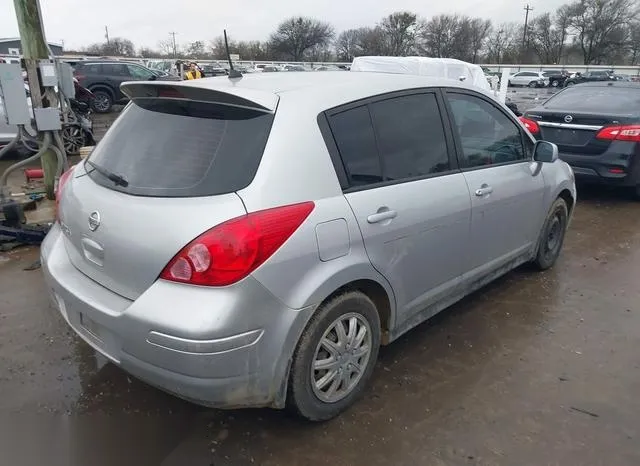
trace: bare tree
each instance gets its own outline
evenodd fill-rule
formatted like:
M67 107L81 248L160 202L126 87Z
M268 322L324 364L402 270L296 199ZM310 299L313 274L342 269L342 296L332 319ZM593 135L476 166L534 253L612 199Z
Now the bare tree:
M491 62L499 64L504 63L515 62L519 54L519 50L522 34L519 26L513 23L504 23L494 28L488 38L487 43L487 59Z
M546 13L532 20L528 36L530 40L530 45L542 63L546 63L551 64L560 62L560 55L562 48L562 44L566 32L558 28L554 22L550 13Z
M168 40L162 40L158 42L158 47L163 56L173 56L174 50L173 46L173 42L171 40L167 39Z
M335 34L333 28L330 24L319 21L315 19L303 17L295 17L284 21L280 24L275 32L270 36L270 42L274 50L284 56L291 58L295 61L300 61L305 57L305 53L315 47L329 46Z
M87 47L87 52L98 55L113 56L135 56L135 48L133 42L127 39L116 37L109 40L109 42L93 44Z
M339 60L346 61L352 61L354 57L359 56L360 45L362 33L362 29L350 29L340 33L336 41L336 53Z
M629 25L628 38L628 48L630 59L630 65L637 65L640 61L640 22L636 21Z
M469 27L470 29L470 40L469 45L471 49L471 62L476 64L481 52L484 48L490 32L491 30L491 21L477 18L471 20Z
M415 52L416 48L416 41L421 28L416 14L405 11L403 12L395 12L384 18L381 22L380 27L384 33L387 48L386 53L393 56L405 56Z
M620 49L624 44L625 35L624 30L638 16L638 8L636 0L578 0L570 5L570 17L569 26L576 36L575 40L582 51L584 59L584 64L599 64L607 60L607 55Z

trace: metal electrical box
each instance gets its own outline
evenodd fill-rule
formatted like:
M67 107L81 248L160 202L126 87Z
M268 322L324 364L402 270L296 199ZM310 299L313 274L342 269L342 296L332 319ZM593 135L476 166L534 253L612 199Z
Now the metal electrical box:
M54 62L50 60L41 60L38 62L38 66L40 73L40 84L44 87L53 87L57 86L58 82L56 71L56 66Z
M26 125L31 123L31 116L28 104L22 72L20 65L16 64L0 64L0 98L4 111L4 117L7 123L11 125Z
M73 70L71 66L67 63L61 62L57 62L57 67L59 84L59 88L62 92L65 97L70 98L75 98L75 90L73 74Z
M34 115L37 131L55 131L61 129L60 110L57 108L34 108Z

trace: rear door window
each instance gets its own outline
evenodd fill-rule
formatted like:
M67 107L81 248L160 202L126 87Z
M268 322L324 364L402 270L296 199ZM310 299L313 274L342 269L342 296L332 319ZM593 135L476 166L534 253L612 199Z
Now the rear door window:
M370 107L379 149L382 159L384 177L387 182L430 175L450 171L450 165L444 129L436 97L434 93L425 93L397 97L373 103Z
M129 70L126 64L102 64L102 69L104 73L108 75L115 76L129 77L130 75Z
M123 177L126 181L127 186L117 185L88 164L84 166L94 181L108 188L136 195L162 197L184 197L207 196L228 193L242 189L249 185L255 175L263 153L273 120L273 115L254 110L202 102L152 99L136 99L123 111L88 159L102 168Z

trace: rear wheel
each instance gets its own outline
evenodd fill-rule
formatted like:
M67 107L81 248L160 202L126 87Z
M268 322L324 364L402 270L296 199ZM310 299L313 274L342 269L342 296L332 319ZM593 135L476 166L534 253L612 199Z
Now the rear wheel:
M98 113L106 113L110 112L113 105L113 98L109 92L104 90L93 90L94 98L92 101L92 106L94 110Z
M552 206L546 219L540 236L537 255L533 262L541 270L545 270L551 268L555 263L560 253L563 244L568 222L568 208L565 200L559 197Z
M559 81L557 80L553 80L553 82L552 80L550 84L551 86L552 87L558 87L559 85Z
M535 81L533 81L529 83L528 87L531 88L536 88L538 87L538 83Z
M312 421L323 421L333 418L345 410L358 399L365 389L374 369L380 344L380 324L378 312L373 302L361 292L351 291L334 297L318 309L301 337L294 355L289 380L288 406L298 415Z
M569 82L566 82L565 86L568 87L575 85L575 82L571 81L567 81Z

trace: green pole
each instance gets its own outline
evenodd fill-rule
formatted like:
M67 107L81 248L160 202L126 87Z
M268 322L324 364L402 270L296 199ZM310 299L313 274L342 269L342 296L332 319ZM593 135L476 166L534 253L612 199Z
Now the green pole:
M45 37L40 8L38 0L14 0L14 3L21 41L22 52L28 76L33 108L43 108L42 92L38 75L38 60L49 58L49 51ZM55 199L55 176L57 168L57 159L55 153L49 149L41 156L41 162L44 173L44 181L46 194L49 199ZM47 106L58 107L57 99L53 98L54 93L51 93Z

